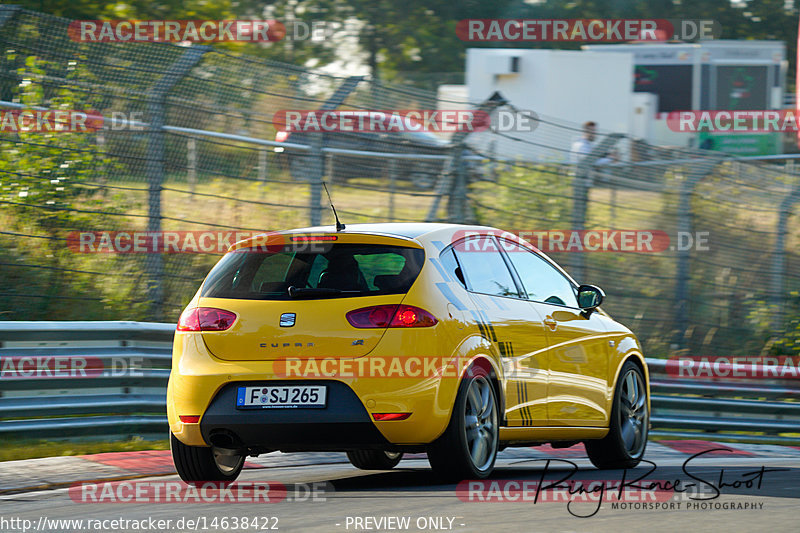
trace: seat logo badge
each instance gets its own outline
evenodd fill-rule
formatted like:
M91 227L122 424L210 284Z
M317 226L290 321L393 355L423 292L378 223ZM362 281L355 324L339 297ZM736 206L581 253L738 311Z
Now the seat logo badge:
M360 345L364 346L364 339L356 339L358 340L354 340L352 343L353 346Z
M295 325L296 317L296 313L283 313L280 317L279 323L280 327L290 327Z

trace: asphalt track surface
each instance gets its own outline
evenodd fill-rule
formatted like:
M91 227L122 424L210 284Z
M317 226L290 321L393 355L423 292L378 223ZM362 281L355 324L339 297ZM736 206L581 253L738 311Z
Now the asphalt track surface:
M714 453L694 457L653 445L646 458L657 466L642 465L625 473L627 483L648 474L639 484L680 480L686 492L664 491L655 499L629 488L624 502L615 502L610 488L601 502L597 495L540 490L540 501L532 502L534 482L552 483L568 475L574 480L597 480L620 481L624 471L598 471L583 457L544 458L515 450L504 451L485 491L457 493L457 485L436 480L422 455L404 459L395 470L386 472L361 471L339 461L301 466L281 466L243 471L239 482L270 482L286 487L288 497L274 503L210 502L84 503L75 487L0 496L0 531L50 531L276 531L436 531L489 532L500 531L591 532L700 532L704 531L799 532L798 509L800 494L800 449L763 446L759 454ZM139 484L176 484L178 476L170 475L130 481ZM464 500L489 496L495 481L493 496L517 497L517 501L489 502ZM525 502L522 493L512 489L529 481ZM79 526L51 521L84 520ZM711 484L720 487L720 475L724 484L717 495ZM658 508L644 506L655 503L663 504ZM317 489L316 499L307 491ZM157 527L157 520L171 520ZM118 519L141 522L112 522ZM568 507L567 498L576 499ZM250 523L242 527L245 516Z

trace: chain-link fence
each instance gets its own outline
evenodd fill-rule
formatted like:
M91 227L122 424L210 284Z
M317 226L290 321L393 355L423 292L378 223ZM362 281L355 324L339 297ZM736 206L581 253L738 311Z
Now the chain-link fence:
M414 109L513 109L513 101L462 102L437 100L434 92L410 87L386 85L356 77L340 77L206 47L158 43L82 43L69 39L66 20L0 5L0 109L92 109L107 118L97 132L0 132L0 219L0 319L98 319L175 320L219 253L88 253L75 243L75 232L262 231L332 222L321 184L327 182L344 222L417 221L477 222L519 232L549 253L579 280L606 287L606 310L635 330L651 355L683 348L716 355L800 349L792 342L800 309L800 229L791 215L800 195L799 175L781 161L735 159L713 152L657 147L603 131L588 156L576 157L569 146L582 135L580 126L542 116L533 132L488 131L445 138L429 133L285 133L272 122L279 109L405 110Z

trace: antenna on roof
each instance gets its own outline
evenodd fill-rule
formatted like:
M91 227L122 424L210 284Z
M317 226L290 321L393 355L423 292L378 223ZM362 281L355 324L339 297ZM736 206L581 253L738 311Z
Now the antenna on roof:
M343 230L347 227L340 222L335 208L333 204L332 199L327 187L326 183L323 181L322 183L328 197L330 205L334 215L336 224L336 231L338 232Z

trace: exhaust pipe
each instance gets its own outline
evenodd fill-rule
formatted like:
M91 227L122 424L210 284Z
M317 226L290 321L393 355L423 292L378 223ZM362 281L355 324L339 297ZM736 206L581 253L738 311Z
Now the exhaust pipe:
M215 447L225 449L237 449L241 447L241 442L239 438L233 434L227 431L219 431L211 434L209 437L210 444Z

